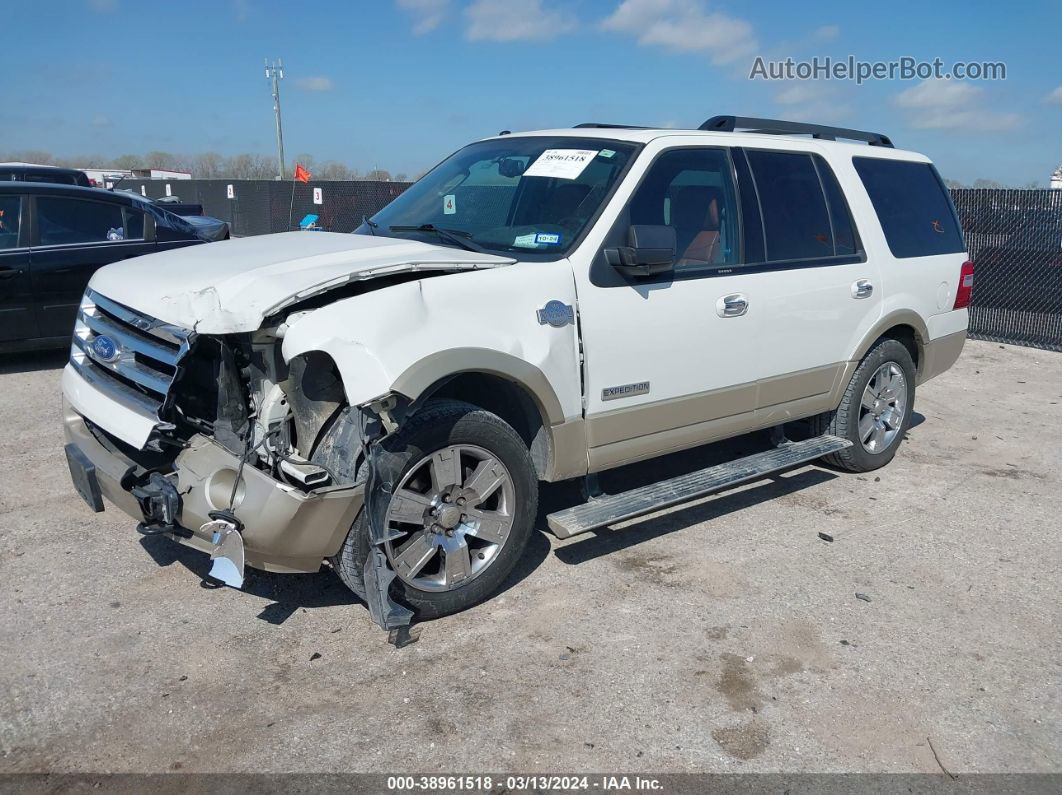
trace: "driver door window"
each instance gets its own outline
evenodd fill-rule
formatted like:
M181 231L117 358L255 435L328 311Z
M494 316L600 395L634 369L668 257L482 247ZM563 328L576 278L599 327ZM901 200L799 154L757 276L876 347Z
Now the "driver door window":
M662 154L653 164L629 203L629 224L670 225L676 232L675 274L717 270L739 264L738 229L736 203L729 158L725 150L706 149L677 149Z

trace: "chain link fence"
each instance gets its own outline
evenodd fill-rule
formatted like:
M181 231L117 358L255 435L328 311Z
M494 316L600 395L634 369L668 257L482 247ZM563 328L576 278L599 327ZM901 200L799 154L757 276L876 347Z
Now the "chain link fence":
M1062 351L1062 190L954 189L952 193L963 229L970 258L975 264L974 286L970 308L970 337Z
M970 312L970 336L977 338L1062 351L1062 190L956 189L951 192L960 217L971 259L976 263L975 283ZM119 186L156 199L173 195L185 203L201 204L205 214L227 221L234 236L258 235L296 229L307 214L317 215L316 227L327 231L350 232L406 189L412 183L369 181L314 181L308 184L262 180L126 180ZM483 193L463 197L464 202L491 204L492 195Z

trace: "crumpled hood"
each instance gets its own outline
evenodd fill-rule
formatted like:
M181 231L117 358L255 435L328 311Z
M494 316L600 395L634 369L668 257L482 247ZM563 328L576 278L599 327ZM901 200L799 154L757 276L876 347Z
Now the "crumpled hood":
M252 331L260 327L264 318L284 306L342 284L405 271L426 270L468 270L513 264L513 259L410 240L339 233L301 231L250 237L187 247L118 262L99 269L88 286L104 296L157 319L202 333L228 333Z

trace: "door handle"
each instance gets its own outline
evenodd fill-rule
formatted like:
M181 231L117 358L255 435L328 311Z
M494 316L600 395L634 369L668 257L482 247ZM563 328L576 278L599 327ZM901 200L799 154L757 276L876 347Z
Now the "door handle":
M9 279L19 275L24 272L21 268L11 267L0 267L0 279Z
M870 297L873 292L873 284L867 279L859 279L852 284L851 290L852 298L859 299Z
M745 295L738 293L724 296L717 301L716 309L719 316L724 318L731 317L736 317L744 315L748 309L748 301Z

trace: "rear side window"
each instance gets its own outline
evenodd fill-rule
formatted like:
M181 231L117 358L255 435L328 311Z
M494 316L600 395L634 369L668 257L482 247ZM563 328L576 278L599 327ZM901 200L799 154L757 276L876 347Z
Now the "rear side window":
M835 256L832 228L825 197L815 164L810 154L756 150L746 150L758 193L765 233L767 261L818 259Z
M0 250L18 247L20 222L20 196L0 196Z
M121 205L76 199L38 196L37 203L39 245L56 245L126 240Z
M874 158L856 157L852 161L870 197L893 256L903 258L965 252L965 247L950 197L932 164Z

